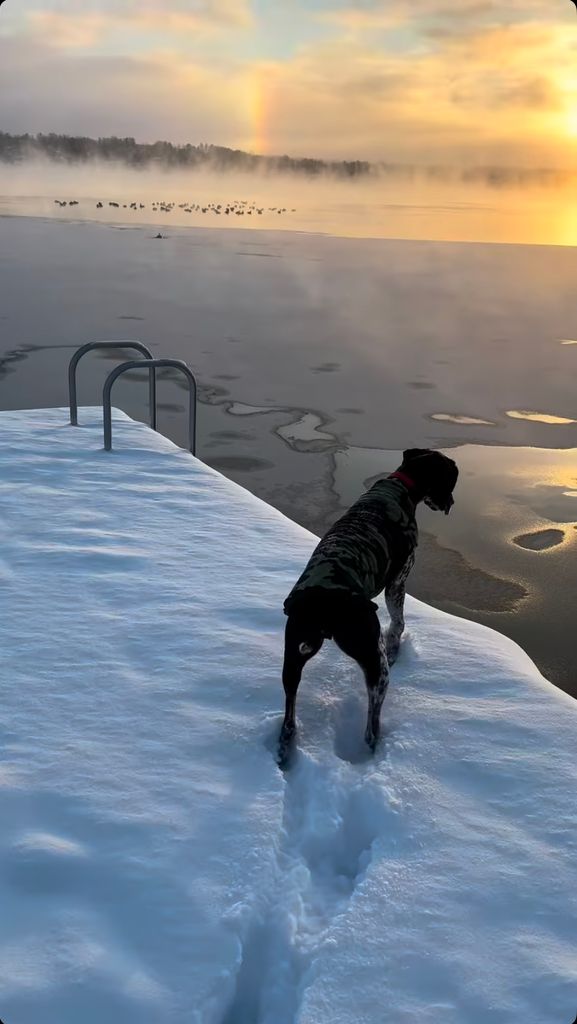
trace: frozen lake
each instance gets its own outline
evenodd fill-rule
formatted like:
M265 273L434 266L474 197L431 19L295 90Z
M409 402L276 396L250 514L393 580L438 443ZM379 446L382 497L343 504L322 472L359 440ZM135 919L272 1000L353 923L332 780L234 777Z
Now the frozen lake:
M414 445L450 448L462 471L453 514L445 520L423 509L421 544L411 592L437 606L490 625L519 641L551 680L575 694L571 601L577 580L577 474L575 369L577 254L572 247L333 237L288 229L282 231L115 223L9 216L0 218L0 409L57 407L66 403L66 365L74 348L91 339L139 339L159 355L186 359L201 381L198 456L318 534L356 497L366 480L392 467L400 449ZM184 394L175 380L160 384L160 429L179 443L184 441ZM97 403L111 354L87 357L79 375L80 403ZM113 400L136 418L145 418L146 387L135 380L122 380Z

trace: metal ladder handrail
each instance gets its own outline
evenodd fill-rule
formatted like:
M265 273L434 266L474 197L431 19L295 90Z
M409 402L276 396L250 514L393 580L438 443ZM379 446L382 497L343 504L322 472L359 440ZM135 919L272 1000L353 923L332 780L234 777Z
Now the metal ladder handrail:
M171 367L181 370L187 379L189 387L189 449L192 454L196 455L196 411L197 383L194 375L186 363L182 360L166 358L151 358L139 360L131 360L119 365L111 371L106 379L103 389L103 409L104 449L108 451L112 450L112 425L111 402L111 389L116 379L123 373L132 369L149 367L152 376L157 368L164 367ZM154 404L152 411L156 422L156 408Z
M71 358L68 369L70 424L78 427L78 413L76 379L76 370L79 360L88 352L95 349L131 348L141 352L149 362L154 358L149 348L139 341L103 341L89 342L78 349ZM155 369L151 365L149 373L149 401L150 423L152 429L156 430L156 390Z

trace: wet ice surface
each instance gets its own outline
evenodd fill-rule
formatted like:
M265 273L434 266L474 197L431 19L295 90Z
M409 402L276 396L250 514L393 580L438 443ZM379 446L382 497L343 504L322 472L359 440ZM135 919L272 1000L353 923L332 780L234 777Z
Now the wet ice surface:
M313 547L316 538L146 428L115 413L112 454L103 452L100 411L81 408L78 429L68 426L65 410L0 414L3 701L0 708L0 902L0 980L3 1019L23 1024L119 1021L135 1024L383 1024L383 1006L391 1020L479 1024L574 1018L576 1002L577 793L574 758L577 704L544 681L522 650L495 632L407 600L407 630L383 713L384 737L375 757L368 757L362 741L365 698L358 670L329 643L307 670L299 695L299 745L290 772L281 774L272 755L281 720L282 600Z
M554 547L562 543L565 535L564 531L556 529L546 529L520 535L513 538L513 542L522 547L537 551L544 550Z
M570 613L556 578L572 593L577 583L577 560L572 556L574 501L563 496L577 485L571 454L561 468L555 449L575 449L574 347L559 344L573 334L577 255L573 249L329 238L311 234L172 228L170 238L157 245L143 226L120 232L106 224L58 223L14 217L0 220L0 405L9 408L61 405L66 401L66 365L73 350L86 340L131 337L147 343L156 355L184 358L200 379L199 454L208 461L316 533L322 532L361 491L365 479L387 467L403 448L415 445L452 449L463 468L455 510L447 521L424 511L422 540L411 586L415 594L452 611L481 619L519 640L557 684L575 689ZM159 385L159 429L184 444L186 395L168 373ZM121 350L87 358L79 369L79 400L98 402L105 373L126 354ZM138 373L115 384L114 402L144 420L147 389ZM553 528L563 523L563 543L535 555L513 543L515 535ZM253 261L236 257L241 245L282 254L282 259ZM355 466L353 488L335 482L348 452ZM489 445L483 471L469 461L473 445ZM542 449L538 464L528 461L527 448ZM469 479L476 493L463 500ZM511 418L505 411L521 411L521 418Z

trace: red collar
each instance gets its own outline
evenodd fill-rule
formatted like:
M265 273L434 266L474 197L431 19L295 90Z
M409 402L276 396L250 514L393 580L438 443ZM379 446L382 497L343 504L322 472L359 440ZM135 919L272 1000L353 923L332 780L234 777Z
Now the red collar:
M415 481L402 471L397 471L389 475L388 479L397 479L401 481L408 489L415 488Z

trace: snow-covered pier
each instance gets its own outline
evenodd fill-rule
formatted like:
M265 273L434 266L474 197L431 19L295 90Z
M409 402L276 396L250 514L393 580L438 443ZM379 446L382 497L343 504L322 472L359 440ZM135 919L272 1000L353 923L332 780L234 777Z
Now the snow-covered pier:
M501 635L407 599L407 631L383 712L383 739L374 759L363 749L364 687L358 670L329 643L306 671L299 695L299 750L292 770L283 776L272 755L282 716L282 601L316 542L312 535L144 425L114 412L114 451L103 452L101 409L80 409L78 429L69 425L67 409L0 413L0 561L2 694L0 705L0 1015L5 1024L370 1024L572 1024L577 1008L577 703L545 681L523 651Z

